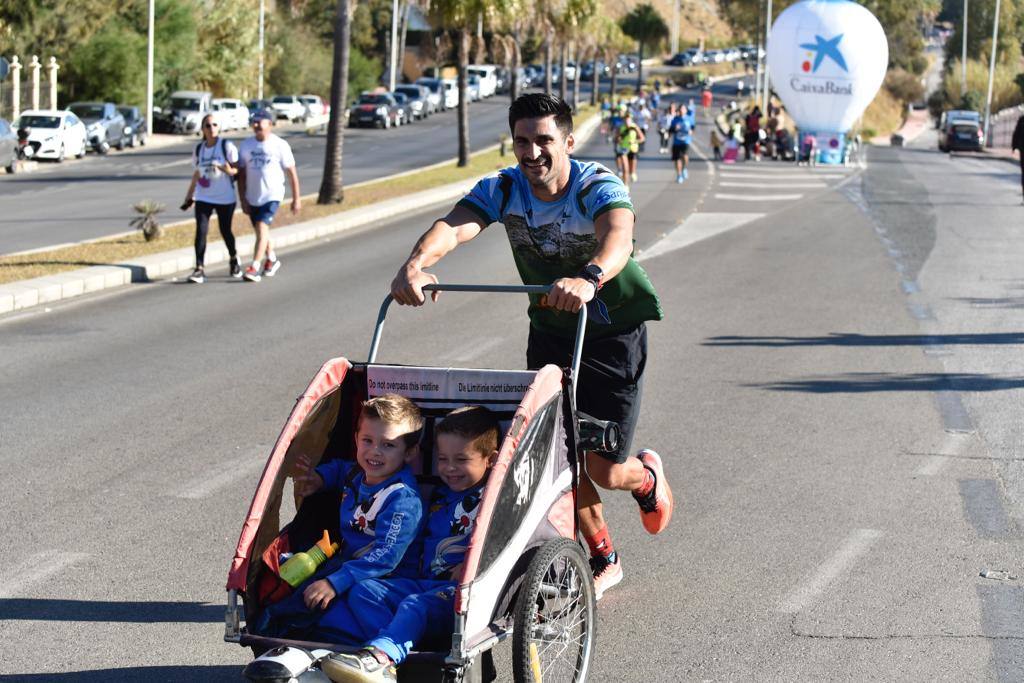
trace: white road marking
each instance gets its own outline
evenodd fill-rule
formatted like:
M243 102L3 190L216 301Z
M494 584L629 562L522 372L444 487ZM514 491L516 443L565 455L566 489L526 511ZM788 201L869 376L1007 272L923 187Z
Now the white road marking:
M764 173L741 171L735 171L722 169L721 174L721 179L726 180L744 179L753 180L832 180L845 178L848 176L837 174L786 174Z
M827 188L829 184L822 182L796 182L774 183L752 182L725 182L724 180L718 184L722 187L770 188L779 189L794 189Z
M872 529L856 529L847 538L839 549L830 558L820 565L810 578L791 592L780 605L779 611L789 614L800 612L814 601L862 555L883 535L883 531Z
M788 201L797 200L803 197L803 194L743 194L717 193L713 196L717 199L735 201Z
M152 164L144 166L143 168L148 171L182 165L192 164L191 158L187 158L161 164Z
M251 453L244 456L220 463L201 475L187 481L171 490L168 494L175 497L192 500L207 498L220 489L228 487L240 479L250 476L258 467L262 467L266 462L269 455L269 449L258 449L255 453Z
M14 565L8 565L8 569L0 577L0 598L12 598L34 585L46 581L66 568L88 558L89 554L81 553L54 551L46 551L33 555Z
M487 353L499 347L506 339L499 337L494 338L476 339L460 348L455 351L451 357L453 361L464 363L481 357Z
M637 260L642 261L669 253L689 246L693 244L740 227L763 217L764 213L694 213L689 216L677 227L659 241L638 255Z
M948 466L953 458L961 454L971 436L965 433L948 433L939 454L930 455L917 469L914 474L920 476L936 476Z

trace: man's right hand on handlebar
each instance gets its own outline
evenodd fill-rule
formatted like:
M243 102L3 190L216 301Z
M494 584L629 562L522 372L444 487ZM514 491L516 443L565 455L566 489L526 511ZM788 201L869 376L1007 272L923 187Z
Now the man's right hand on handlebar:
M437 276L413 267L403 267L392 281L391 292L394 301L402 305L408 305L419 306L425 304L425 296L423 292L423 287L429 284L438 284ZM432 291L432 300L436 302L440 292Z

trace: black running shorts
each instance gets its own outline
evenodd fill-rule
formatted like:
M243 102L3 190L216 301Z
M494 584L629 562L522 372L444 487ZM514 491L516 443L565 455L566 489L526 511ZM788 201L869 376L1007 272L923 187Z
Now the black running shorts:
M682 160L689 150L689 144L685 143L677 143L673 144L671 152L671 157L673 161Z
M639 415L642 389L642 379L647 357L647 343L646 326L642 324L614 336L585 340L577 393L577 409L595 418L617 422L622 430L618 452L599 454L615 463L625 462L630 453L631 443ZM573 339L549 334L530 326L526 360L530 369L538 369L549 363L567 369L571 364Z

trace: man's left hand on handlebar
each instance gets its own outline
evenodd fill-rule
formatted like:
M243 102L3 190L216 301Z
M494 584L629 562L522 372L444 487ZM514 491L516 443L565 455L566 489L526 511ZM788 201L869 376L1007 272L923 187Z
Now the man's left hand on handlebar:
M582 306L593 299L596 293L596 289L593 283L583 278L562 278L553 283L550 291L547 295L547 306L559 310L578 313Z

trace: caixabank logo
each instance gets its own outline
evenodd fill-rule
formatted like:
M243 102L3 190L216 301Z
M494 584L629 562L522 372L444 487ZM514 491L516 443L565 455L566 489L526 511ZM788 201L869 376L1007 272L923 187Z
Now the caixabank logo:
M798 47L805 52L800 62L800 73L792 74L790 78L790 84L794 91L811 94L834 95L853 95L853 82L849 77L849 70L840 48L844 34L838 34L830 38L815 33L813 41L799 42Z

